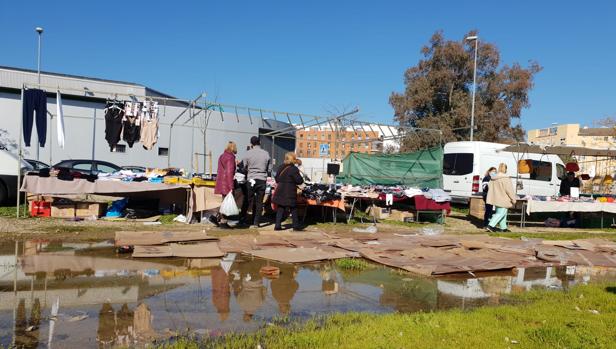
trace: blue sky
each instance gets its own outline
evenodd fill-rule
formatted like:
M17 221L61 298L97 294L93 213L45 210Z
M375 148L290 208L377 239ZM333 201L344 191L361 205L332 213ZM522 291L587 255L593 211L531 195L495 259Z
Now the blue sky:
M391 92L403 90L403 71L420 59L419 51L435 30L442 29L448 38L459 39L470 29L478 29L481 39L495 43L500 49L503 63L537 61L545 68L537 77L530 98L532 106L523 112L522 125L527 129L547 126L554 122L591 124L593 119L616 115L616 5L607 1L518 1L512 2L476 1L466 4L461 1L229 1L108 1L1 1L0 6L0 65L36 68L36 26L44 27L43 70L135 82L184 98L193 98L203 91L222 102L284 111L322 114L359 105L362 119L391 122L393 113L388 101Z

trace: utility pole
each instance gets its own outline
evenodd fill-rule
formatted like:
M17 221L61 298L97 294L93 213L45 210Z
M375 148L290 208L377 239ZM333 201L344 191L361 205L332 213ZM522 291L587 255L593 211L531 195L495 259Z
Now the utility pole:
M478 43L479 39L478 36L470 36L465 39L469 41L474 40L475 42L474 59L473 82L472 98L471 111L471 122L470 137L470 141L474 141L474 117L475 107L476 85L476 79L477 65L478 47Z

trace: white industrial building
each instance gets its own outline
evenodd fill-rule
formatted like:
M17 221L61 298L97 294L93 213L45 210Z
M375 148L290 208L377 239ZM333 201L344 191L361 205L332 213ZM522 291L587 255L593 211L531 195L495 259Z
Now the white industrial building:
M295 129L290 124L289 113L266 111L256 108L249 108L211 103L204 94L196 90L197 99L190 101L177 99L139 84L55 73L41 72L39 85L37 71L0 66L0 146L16 154L19 141L18 135L22 118L21 88L41 88L47 92L47 140L45 146L37 149L37 130L33 128L30 148L22 148L25 158L36 159L52 165L66 159L94 159L108 161L120 166L130 165L161 168L172 167L184 168L189 173L216 173L218 156L222 153L228 141L236 141L241 156L249 143L251 136L260 135L263 147L274 154L275 162L280 162L285 152L295 150ZM112 152L105 139L105 127L104 110L107 99L138 101L152 100L159 102L159 135L157 143L151 150L146 150L137 142L131 148L121 140L116 150ZM65 147L60 149L56 135L56 93L61 92L65 125Z

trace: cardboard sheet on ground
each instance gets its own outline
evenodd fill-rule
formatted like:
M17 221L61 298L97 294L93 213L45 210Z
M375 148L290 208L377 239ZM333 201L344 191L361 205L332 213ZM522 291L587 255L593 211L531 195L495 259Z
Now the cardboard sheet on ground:
M179 231L179 232L145 231L120 231L115 233L115 246L135 246L140 245L144 246L151 245L159 245L172 242L217 240L218 238L210 236L203 232Z
M339 251L331 250L327 251L317 248L272 248L260 250L252 251L249 253L257 257L287 263L301 263L342 258L346 257L348 255L343 251Z
M198 258L212 258L224 256L224 252L220 250L217 242L204 242L206 243L184 244L177 244L173 243L168 245L150 246L135 246L132 257L140 258L175 257Z

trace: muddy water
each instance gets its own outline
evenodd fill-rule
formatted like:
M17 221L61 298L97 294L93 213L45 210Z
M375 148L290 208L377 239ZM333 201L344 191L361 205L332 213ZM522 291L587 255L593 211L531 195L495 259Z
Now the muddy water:
M361 311L373 313L431 311L453 308L470 308L487 304L498 304L504 301L502 296L535 288L565 289L574 284L616 279L616 271L596 268L559 268L519 269L515 273L484 275L467 275L443 278L423 278L377 266L361 271L340 270L333 262L296 266L264 261L243 256L230 256L224 260L214 259L133 259L126 255L117 255L109 242L89 243L71 243L28 241L0 245L0 346L69 348L129 346L188 332L203 335L216 335L231 331L252 331L275 319L287 317L298 319L335 312ZM280 267L281 273L277 279L264 278L258 272L265 264Z

